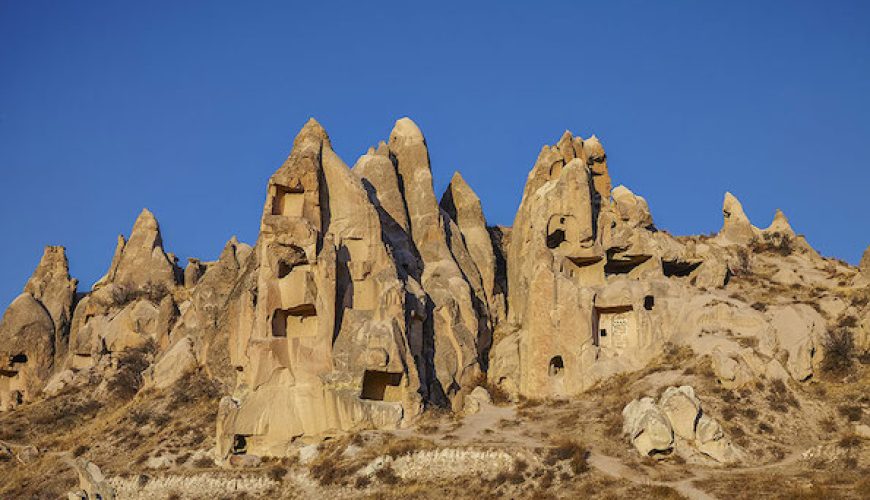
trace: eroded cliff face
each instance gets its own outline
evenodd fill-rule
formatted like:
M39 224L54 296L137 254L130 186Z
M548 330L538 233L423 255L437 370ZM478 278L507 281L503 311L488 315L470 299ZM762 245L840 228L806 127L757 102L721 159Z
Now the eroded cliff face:
M482 399L465 396L485 382L515 398L574 398L616 374L640 371L675 345L707 359L720 385L735 389L764 379L806 381L818 373L825 354L825 336L834 326L847 329L858 349L870 349L870 304L854 299L870 290L867 255L859 269L819 256L778 211L768 229L753 227L735 196L725 193L722 230L713 237L674 237L656 227L648 202L625 186L613 186L602 141L565 133L554 146L544 146L530 172L512 228L488 226L478 197L457 171L439 201L435 194L427 142L417 125L403 117L386 139L360 157L351 170L335 153L325 129L311 119L296 136L289 156L268 181L258 239L253 247L231 238L214 263L191 259L183 271L164 246L157 219L146 209L138 216L128 240L120 236L107 274L78 299L63 247L48 247L34 274L0 321L0 412L96 382L95 394L106 393L138 352L134 390L167 391L195 374L219 384L225 395L216 409L217 460L237 455L285 456L297 440L318 439L361 429L396 429L412 425L426 406L474 410Z

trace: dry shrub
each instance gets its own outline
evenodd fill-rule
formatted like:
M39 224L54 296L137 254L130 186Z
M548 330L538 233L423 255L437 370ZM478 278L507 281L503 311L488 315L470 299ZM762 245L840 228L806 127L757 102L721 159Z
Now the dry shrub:
M268 471L268 476L273 480L277 482L282 482L287 473L287 469L279 465L271 467Z
M792 239L787 235L776 233L770 234L765 232L761 239L756 238L749 244L753 251L757 253L771 253L783 256L790 256L794 251Z
M854 434L848 434L840 438L837 445L841 448L847 449L856 448L861 445L861 438Z
M72 455L75 457L79 457L81 456L89 450L89 446L85 445L79 445L72 451Z
M391 466L387 465L375 472L375 476L378 480L384 484L391 485L397 484L402 480L395 473L395 472Z
M769 391L767 396L767 400L771 409L778 412L785 413L789 411L789 407L799 408L800 404L782 380L777 379L772 382L769 387Z
M146 299L156 305L166 296L171 292L163 283L157 283L149 282L137 288L126 285L117 285L112 288L111 295L112 305L119 307L141 299Z
M861 420L863 413L862 407L855 405L841 405L838 409L839 414L851 422L858 422Z
M193 466L197 468L211 468L215 466L215 463L213 459L209 457L201 457L193 461Z
M170 402L167 406L167 411L172 412L181 407L188 406L197 403L202 403L207 402L216 403L220 397L221 393L220 386L218 382L210 378L200 371L196 371L187 374L176 382L172 388L171 398Z
M556 442L554 446L549 451L544 460L545 465L552 466L559 462L567 461L570 469L574 474L579 475L589 470L588 460L589 453L584 446L575 441L564 439Z
M118 362L118 369L108 382L107 386L110 393L117 398L123 400L129 400L136 394L142 385L143 381L142 372L148 368L157 350L153 341L149 339L144 345L124 351L120 356Z
M668 486L660 485L653 485L655 486L650 486L648 490L644 492L646 498L662 500L681 500L685 498L674 489Z
M821 367L824 372L832 376L843 376L847 375L852 367L854 351L854 344L852 334L850 331L844 328L829 331L823 343L824 349L824 356Z
M410 455L418 451L435 448L435 444L430 440L418 438L405 438L388 442L382 451L381 455L386 455L395 459L401 456Z

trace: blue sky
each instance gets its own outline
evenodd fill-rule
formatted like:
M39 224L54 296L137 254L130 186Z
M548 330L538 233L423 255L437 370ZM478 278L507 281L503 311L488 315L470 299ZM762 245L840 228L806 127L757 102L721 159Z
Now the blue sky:
M148 206L161 222L166 248L181 257L215 258L232 234L252 244L256 238L266 181L287 155L294 135L310 115L326 127L337 151L350 165L368 146L386 138L396 118L410 115L427 135L438 195L457 168L481 197L489 223L511 225L527 174L543 144L553 144L565 129L602 138L614 180L647 197L657 225L676 234L709 233L721 227L721 202L726 189L738 196L755 225L768 226L776 208L782 208L793 224L822 253L856 263L870 239L870 2L847 2L414 2L57 2L0 0L0 226L6 239L0 247L0 308L19 293L47 244L66 245L73 274L86 290L108 267L118 233L128 234L138 211Z

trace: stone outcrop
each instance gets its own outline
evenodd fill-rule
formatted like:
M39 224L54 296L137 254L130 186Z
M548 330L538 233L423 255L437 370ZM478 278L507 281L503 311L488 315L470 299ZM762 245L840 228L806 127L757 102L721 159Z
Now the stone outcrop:
M395 428L421 411L421 380L415 359L422 359L422 337L414 312L405 307L409 296L384 242L380 218L362 183L334 153L324 129L312 119L298 135L289 158L270 179L257 245L241 278L244 288L231 306L235 320L229 332L230 361L238 373L234 395L222 402L218 418L218 452L283 455L293 439L305 435L321 435L362 426Z
M717 420L704 413L700 402L691 386L667 387L657 402L649 397L633 400L623 410L623 431L641 455L659 457L669 454L675 450L683 455L695 450L721 463L732 463L741 459L741 452L731 442L725 434Z
M505 286L497 274L498 266L496 260L495 244L487 227L480 200L463 178L459 172L455 172L447 189L443 195L440 204L442 208L459 227L464 244L467 248L475 268L481 279L484 295L493 324L492 328L505 319L506 311Z
M24 402L33 400L42 389L66 351L77 282L69 276L68 262L63 247L47 246L37 267L24 287L24 292L13 301L0 320L0 411L11 409Z
M758 230L751 224L743 209L742 205L736 197L727 191L724 198L722 211L724 219L723 224L718 236L721 241L726 244L748 244L756 235Z
M177 270L174 263L163 249L162 238L157 220L149 210L143 209L135 221L129 240L124 240L123 236L119 236L115 253L108 272L94 287L95 289L109 284L113 284L137 288L150 284L170 288L176 285Z
M294 140L289 156L268 181L257 241L252 247L232 237L214 262L190 257L183 272L163 245L159 226L151 211L141 211L127 240L120 236L108 271L89 292L77 296L63 247L47 247L38 268L0 321L0 411L98 379L104 389L132 350L146 352L147 369L136 371L148 392L177 390L194 377L207 377L225 392L217 411L217 458L228 464L259 464L259 456L288 456L299 443L363 429L396 429L413 425L426 405L473 415L492 400L482 385L514 398L572 398L615 375L637 371L676 354L709 359L712 375L725 389L748 389L775 380L806 381L817 374L825 355L825 334L841 324L856 333L856 347L867 349L870 312L863 295L870 280L870 248L858 268L819 256L779 210L767 229L753 227L735 196L725 194L723 227L716 236L674 236L656 227L648 200L625 186L614 187L602 141L565 132L554 146L544 146L528 176L513 227L487 225L480 199L457 171L440 199L436 198L427 142L414 121L398 119L388 138L366 151L351 169L338 157L325 130L314 119L305 124ZM659 399L641 398L624 407L624 430L643 455L702 454L723 463L739 460L741 456L689 386L669 387Z
M76 296L77 280L70 278L68 261L66 255L65 248L57 246L47 246L39 263L33 274L24 287L24 292L30 294L44 306L49 313L54 324L55 338L55 355L58 360L65 355L72 318L72 309Z
M79 489L68 494L69 500L90 500L94 499L107 500L115 500L115 490L109 483L98 466L92 462L80 458L76 458L69 461L78 474L79 482Z
M164 249L158 223L150 211L143 209L134 224L129 241L120 236L108 273L94 285L94 289L77 303L73 316L66 366L75 369L89 368L111 361L118 353L152 343L159 346L168 344L167 337L177 318L177 306L172 294L178 284L177 277L181 274Z

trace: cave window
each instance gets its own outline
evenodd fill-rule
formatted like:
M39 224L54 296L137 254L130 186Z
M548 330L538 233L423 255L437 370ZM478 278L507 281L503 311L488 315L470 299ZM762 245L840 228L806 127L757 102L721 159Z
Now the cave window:
M249 437L245 435L235 434L233 440L232 453L236 455L241 455L247 453L247 437Z
M565 233L563 229L558 229L547 235L547 247L551 249L555 249L565 241Z
M403 374L401 373L388 372L375 370L366 370L363 376L363 384L361 395L361 399L380 401L400 401L400 394L398 390L401 383Z
M576 219L570 215L554 215L548 220L547 229L546 244L548 248L553 249L558 248L564 242L574 242L579 241L579 227Z
M599 333L599 337L606 337L607 335L607 330L605 329L600 329Z
M292 266L288 263L284 261L278 261L277 278L281 279L285 277L292 271Z
M20 353L22 354L17 354L10 357L10 363L13 364L26 364L28 360L28 358L26 354Z
M564 364L562 356L555 356L549 361L549 366L548 373L550 377L554 377L559 375L563 372L564 368Z
M292 217L301 217L303 214L304 196L304 192L301 188L297 189L292 189L282 186L275 185L275 193L272 204L272 215L280 215Z
M644 309L649 311L653 309L654 305L654 297L651 295L646 295L644 299Z
M317 316L316 311L313 305L303 305L298 307L290 309L280 309L275 311L272 318L272 333L273 337L299 337L316 335L317 331Z
M668 261L662 261L663 274L667 277L688 277L703 263L701 262Z

